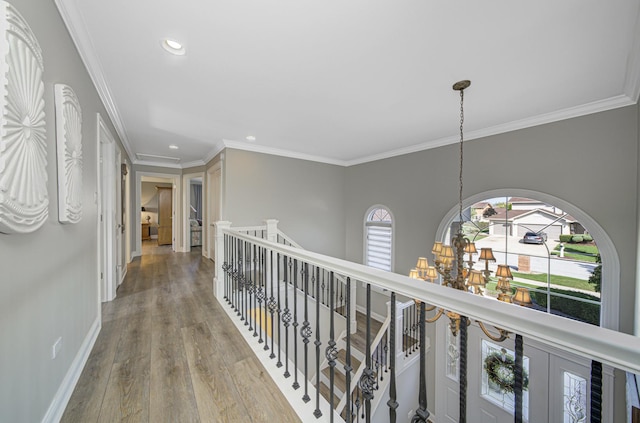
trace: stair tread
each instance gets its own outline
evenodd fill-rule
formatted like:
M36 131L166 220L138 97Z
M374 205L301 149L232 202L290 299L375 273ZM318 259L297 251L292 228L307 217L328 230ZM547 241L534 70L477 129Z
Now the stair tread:
M340 362L344 364L346 364L346 351L345 349L341 349L338 353L337 357ZM358 369L361 363L361 361L356 358L352 355L351 356L351 366L354 370Z
M329 397L330 399L330 389L324 382L320 382L320 392L323 397L329 402L330 402ZM338 406L340 399L336 394L334 390L334 402L333 406L336 407Z
M336 368L334 372L334 384L337 389L344 393L346 389L346 375L340 371ZM325 367L321 372L330 380L330 375L331 367ZM338 364L336 367L340 366Z

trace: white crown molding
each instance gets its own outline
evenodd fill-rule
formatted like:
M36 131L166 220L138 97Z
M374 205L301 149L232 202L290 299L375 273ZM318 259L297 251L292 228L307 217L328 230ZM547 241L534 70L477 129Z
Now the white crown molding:
M195 167L202 166L206 164L206 162L202 159L198 159L200 160L197 160L189 162L182 164L182 169L190 168Z
M487 128L465 133L465 141L477 139L500 134L559 121L606 111L635 104L635 101L626 95L619 95L614 97L556 111ZM351 166L426 150L454 143L459 141L458 136L451 136L379 154L352 160L345 162L344 166Z
M640 9L639 9L634 28L634 32L630 51L627 64L627 68L625 77L624 92L634 103L638 102L640 95Z
M175 163L176 164L170 163L154 161L139 160L137 159L133 161L133 164L137 166L142 166L159 167L163 168L182 169L182 165Z
M316 162L341 166L347 166L347 162L340 160L318 156L295 152L287 150L273 148L225 139L224 142L225 147L241 150L273 155L285 157Z
M224 142L217 142L214 147L203 159L206 165L207 164L212 160L221 152L225 149L225 145Z
M353 160L340 160L317 156L242 142L225 139L221 142L216 143L215 147L201 161L206 165L218 154L226 148L230 148L260 153L347 167L431 149L459 142L458 136L450 136L427 142ZM635 100L624 94L617 96L528 118L465 133L465 141L477 139L564 120L610 110L635 104ZM180 165L168 165L164 163L158 163L144 162L137 160L134 164L176 168L184 168L203 165L196 161Z
M134 155L129 141L124 123L121 118L117 107L106 82L100 61L95 53L95 49L87 31L85 21L78 8L72 4L66 5L73 0L54 0L55 3L72 39L102 101L120 139L129 157L133 159Z

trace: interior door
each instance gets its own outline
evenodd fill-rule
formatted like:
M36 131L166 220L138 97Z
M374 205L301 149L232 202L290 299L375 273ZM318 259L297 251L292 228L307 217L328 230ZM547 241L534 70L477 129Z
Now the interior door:
M172 244L172 201L172 188L168 187L157 187L158 193L158 245L163 245Z

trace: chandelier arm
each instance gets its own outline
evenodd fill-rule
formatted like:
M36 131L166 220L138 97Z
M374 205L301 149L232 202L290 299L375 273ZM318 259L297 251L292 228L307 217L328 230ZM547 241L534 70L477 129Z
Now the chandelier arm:
M428 306L430 307L425 307L425 311L428 311L426 312L434 310L437 307L435 306Z
M500 332L500 336L496 336L491 334L486 328L482 322L476 320L484 334L492 340L496 342L502 342L507 339L509 338L509 336L510 332L506 331L506 330L495 327L494 328Z
M440 308L436 314L436 315L431 318L425 319L425 322L430 323L432 323L438 320L443 314L445 310L441 308Z

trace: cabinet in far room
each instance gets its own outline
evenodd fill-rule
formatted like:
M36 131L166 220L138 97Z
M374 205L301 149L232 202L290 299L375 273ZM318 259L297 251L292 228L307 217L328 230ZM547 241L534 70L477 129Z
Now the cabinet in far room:
M163 245L172 244L172 187L156 187L158 195L158 245Z

